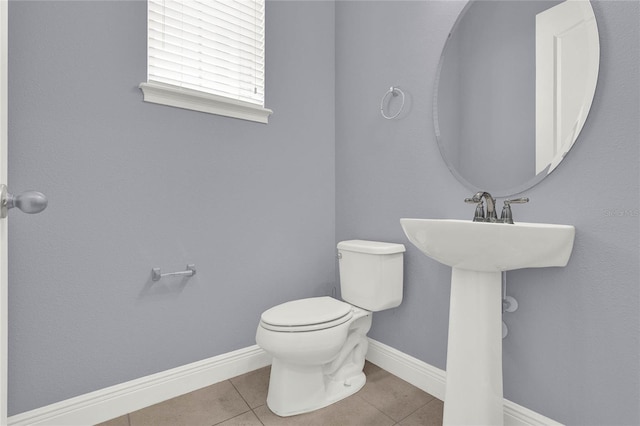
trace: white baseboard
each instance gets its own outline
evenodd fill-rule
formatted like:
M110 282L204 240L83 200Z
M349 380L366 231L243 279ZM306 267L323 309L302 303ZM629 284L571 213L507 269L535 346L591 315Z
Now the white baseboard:
M271 364L271 357L255 344L254 346L238 350L113 386L26 412L15 415L8 418L8 426L45 425L56 426L93 425L193 391Z
M384 344L369 338L369 347L366 358L383 369L441 400L444 400L446 377L446 372ZM505 398L504 403L504 426L562 426L560 423L510 401Z
M60 426L93 425L231 378L271 364L271 357L256 345L127 382L12 416L8 418L8 426ZM391 373L441 400L444 400L446 377L446 372L379 342L369 338L369 348L366 359ZM546 425L561 426L561 424L519 405L504 399L504 426L541 426Z
M366 359L376 365L407 382L443 401L445 394L446 372L413 357L375 340L369 338L369 346Z

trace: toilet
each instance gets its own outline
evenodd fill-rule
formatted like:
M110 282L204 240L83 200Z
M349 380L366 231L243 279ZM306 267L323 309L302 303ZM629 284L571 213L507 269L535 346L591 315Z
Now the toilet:
M384 310L399 306L402 301L403 289L403 259L404 245L400 244L360 240L350 240L337 243L342 301L327 296L302 299L283 303L267 310L263 313L257 329L256 342L264 350L273 357L267 400L267 404L271 411L280 416L289 416L305 413L330 405L355 393L363 387L366 380L363 369L368 346L367 334L371 326L372 312Z

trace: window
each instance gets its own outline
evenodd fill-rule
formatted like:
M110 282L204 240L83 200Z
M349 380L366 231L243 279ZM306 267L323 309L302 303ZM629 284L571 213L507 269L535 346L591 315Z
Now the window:
M140 85L145 101L265 123L272 111L264 107L264 18L265 0L148 0L148 15L147 82Z

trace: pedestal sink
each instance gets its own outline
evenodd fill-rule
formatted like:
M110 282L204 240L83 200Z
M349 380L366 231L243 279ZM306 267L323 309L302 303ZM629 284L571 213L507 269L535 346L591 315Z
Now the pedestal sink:
M503 425L502 344L502 285L501 272L515 269L535 267L566 266L572 251L575 232L574 226L526 223L509 224L476 222L459 220L414 219L404 218L399 221L409 240L427 256L452 268L449 328L446 373L446 385L443 424L448 425Z

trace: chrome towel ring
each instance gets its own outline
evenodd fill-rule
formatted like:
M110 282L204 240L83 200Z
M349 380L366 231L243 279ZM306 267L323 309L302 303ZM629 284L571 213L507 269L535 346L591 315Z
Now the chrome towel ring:
M405 95L403 91L399 88L392 85L389 90L385 93L381 100L380 107L380 113L384 118L389 120L394 119L399 116L403 109L405 104ZM401 104L398 110L395 114L391 115L385 114L385 102L388 102L388 98L390 101L389 94L393 97L401 96Z

